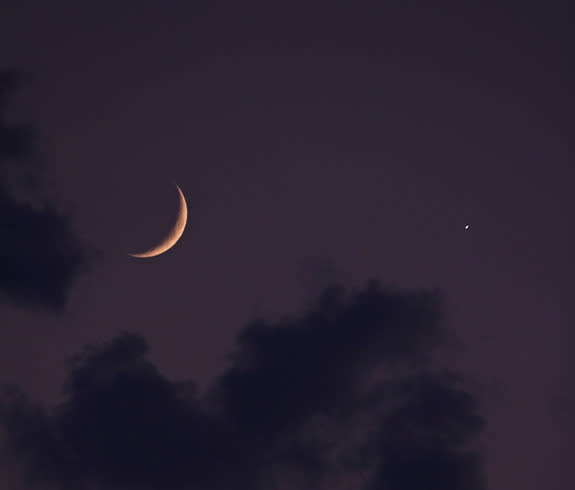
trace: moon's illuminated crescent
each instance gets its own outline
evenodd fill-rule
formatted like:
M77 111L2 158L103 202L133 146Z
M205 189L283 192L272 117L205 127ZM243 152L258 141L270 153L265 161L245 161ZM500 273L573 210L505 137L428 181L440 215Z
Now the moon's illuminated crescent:
M159 243L146 251L136 254L128 254L131 256L137 258L149 258L157 256L164 253L173 247L181 237L186 227L188 212L186 201L183 193L180 188L176 185L179 195L179 201L180 205L177 219L169 234Z

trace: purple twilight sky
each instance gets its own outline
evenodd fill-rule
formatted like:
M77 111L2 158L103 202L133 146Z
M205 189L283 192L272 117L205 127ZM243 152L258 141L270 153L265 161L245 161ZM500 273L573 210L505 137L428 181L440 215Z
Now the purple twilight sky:
M66 371L65 360L88 343L104 342L127 328L142 333L150 343L150 357L170 380L191 377L204 386L223 369L239 328L257 314L270 317L300 309L306 291L302 261L314 256L333 258L343 283L358 286L371 276L403 288L440 287L446 298L446 320L460 336L465 347L451 361L477 381L487 425L483 435L488 490L566 490L575 486L575 410L573 281L575 120L572 18L565 2L533 4L463 7L461 2L377 2L386 6L329 7L326 2L283 2L269 6L208 2L88 2L28 0L0 7L0 66L19 68L33 75L14 100L13 113L38 125L39 145L48 162L45 176L50 193L70 212L78 234L102 252L92 269L75 282L62 316L0 304L0 382L18 382L31 398L56 403ZM191 214L185 234L171 252L149 261L129 258L125 252L140 252L160 238L176 215L175 181L186 195ZM0 473L2 489L20 490L16 476Z

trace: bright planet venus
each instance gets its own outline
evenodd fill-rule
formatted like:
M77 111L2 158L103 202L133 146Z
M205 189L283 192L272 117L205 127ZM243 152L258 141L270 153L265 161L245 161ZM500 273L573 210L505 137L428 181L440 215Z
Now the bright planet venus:
M179 194L179 209L177 218L169 233L157 244L145 251L140 253L128 254L131 256L137 258L151 258L163 254L172 248L176 244L183 234L187 223L188 211L186 201L182 190L176 185L177 190Z

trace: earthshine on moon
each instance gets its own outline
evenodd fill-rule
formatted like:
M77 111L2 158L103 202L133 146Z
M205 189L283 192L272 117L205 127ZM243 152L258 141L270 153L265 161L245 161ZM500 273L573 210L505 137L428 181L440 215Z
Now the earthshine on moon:
M181 189L176 185L179 195L179 201L180 205L177 219L169 234L159 243L146 251L136 254L128 254L131 256L137 258L149 258L157 256L166 252L174 246L182 236L186 226L188 213L186 201Z

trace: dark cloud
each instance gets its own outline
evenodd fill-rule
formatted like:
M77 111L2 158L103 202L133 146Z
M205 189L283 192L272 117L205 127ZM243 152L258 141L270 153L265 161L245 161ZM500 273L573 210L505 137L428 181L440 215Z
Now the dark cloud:
M277 434L288 431L314 413L330 413L334 407L358 397L363 377L384 363L390 365L399 362L424 361L440 338L439 321L439 298L437 293L410 294L390 291L382 292L377 283L371 282L363 291L351 295L341 286L329 286L307 313L299 318L284 318L278 324L270 325L262 322L249 325L239 333L237 352L231 356L234 364L219 380L213 391L227 411L226 417L242 427L251 427L250 432L255 436L259 430L266 434ZM263 413L254 418L256 408Z
M478 490L483 488L481 460L476 452L471 449L484 424L483 418L479 416L477 403L470 394L462 389L462 378L448 372L431 373L421 373L391 383L391 388L396 396L392 397L395 406L380 419L368 442L363 448L364 458L371 459L371 466L376 468L370 488L390 490L430 488L449 490L465 489Z
M69 219L40 194L41 160L34 146L34 133L31 126L26 124L12 124L7 121L9 95L19 86L19 77L12 72L0 70L0 300L8 301L18 306L60 312L64 309L69 292L76 277L83 272L94 254L80 241L71 228ZM26 201L18 196L18 192L23 190L33 194L33 202Z
M408 292L384 289L372 281L359 291L349 291L339 285L332 285L301 315L282 319L275 323L257 322L246 326L240 333L228 367L200 397L191 383L175 383L166 379L147 358L147 342L137 335L125 334L101 346L89 346L71 361L62 404L48 412L14 389L5 394L0 413L6 441L6 455L20 463L31 484L66 489L197 489L332 488L335 480L366 489L401 488L405 490L425 488L482 489L480 460L473 446L483 424L475 400L457 376L433 369L432 354L441 344L440 298L437 291Z

